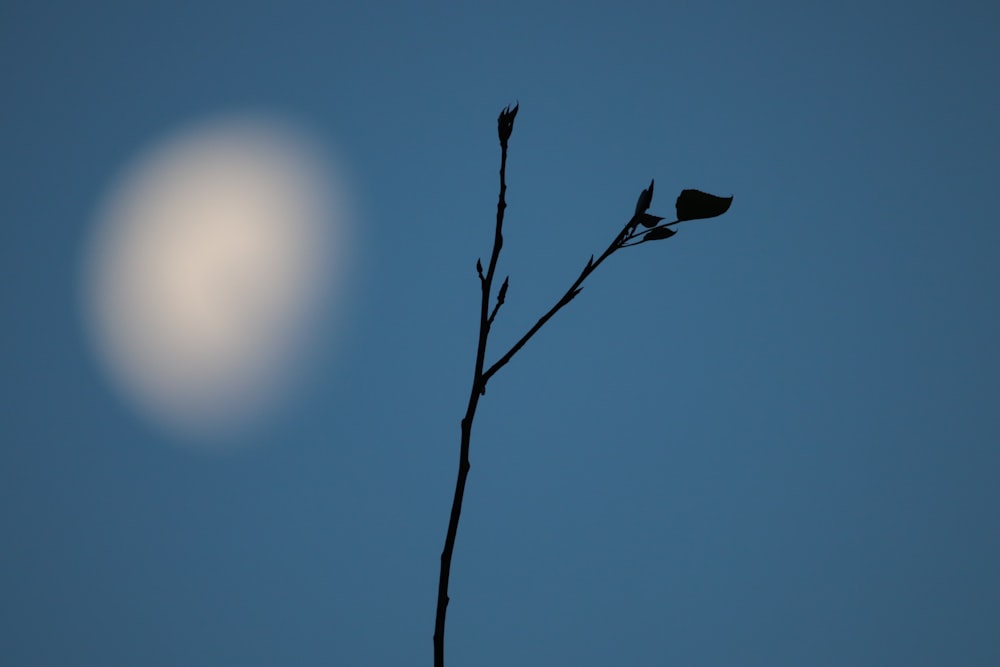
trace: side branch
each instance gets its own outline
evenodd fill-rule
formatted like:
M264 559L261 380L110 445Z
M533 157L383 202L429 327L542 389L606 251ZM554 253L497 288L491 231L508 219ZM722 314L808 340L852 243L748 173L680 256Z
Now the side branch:
M581 285L588 276L595 271L599 265L619 248L624 247L624 243L631 237L635 227L634 222L630 220L596 261L591 257L577 278L565 293L548 312L543 315L508 351L487 370L483 374L483 382L484 386L492 376L510 361L513 357L555 314L572 300L582 289Z

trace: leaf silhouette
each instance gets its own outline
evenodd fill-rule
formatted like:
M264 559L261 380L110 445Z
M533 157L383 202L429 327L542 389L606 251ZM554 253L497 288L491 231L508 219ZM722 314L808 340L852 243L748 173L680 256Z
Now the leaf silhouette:
M733 197L720 197L697 190L691 189L684 189L676 200L676 211L678 221L711 218L721 215L727 211L732 203Z
M644 226L648 228L653 227L665 218L659 216L655 216L647 213L641 213L636 216L638 221Z
M677 232L669 227L662 227L654 228L644 234L644 241L651 241L669 238Z
M644 213L649 207L651 205L654 187L654 180L652 180L648 188L643 190L640 194L636 206L635 215L638 216Z

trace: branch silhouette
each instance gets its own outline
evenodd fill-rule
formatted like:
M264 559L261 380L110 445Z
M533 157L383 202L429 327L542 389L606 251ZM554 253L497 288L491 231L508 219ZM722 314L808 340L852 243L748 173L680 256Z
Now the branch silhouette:
M640 193L633 215L596 260L591 256L577 278L559 300L504 354L484 371L488 337L492 324L505 300L509 284L509 276L505 278L497 294L494 307L490 310L490 298L500 252L503 244L503 227L506 204L506 169L508 145L520 104L504 107L498 118L498 135L501 147L500 182L493 247L485 276L481 260L477 259L476 268L481 287L480 325L472 386L466 411L461 423L460 457L455 490L444 547L442 551L433 642L435 667L444 667L444 643L450 572L467 479L470 468L469 454L472 426L480 397L485 394L487 384L555 314L574 299L582 290L584 281L609 257L618 250L674 236L677 232L672 227L684 221L716 217L727 212L734 197L720 197L692 189L684 189L676 200L676 219L660 225L664 218L647 213L653 199L654 181Z

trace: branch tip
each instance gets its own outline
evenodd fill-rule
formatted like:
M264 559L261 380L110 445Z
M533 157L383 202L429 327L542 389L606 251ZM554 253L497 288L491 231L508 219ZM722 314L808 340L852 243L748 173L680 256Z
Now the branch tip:
M502 110L498 118L498 134L501 144L505 146L507 141L511 135L513 127L513 123L519 109L519 104L517 101L513 107L509 105Z

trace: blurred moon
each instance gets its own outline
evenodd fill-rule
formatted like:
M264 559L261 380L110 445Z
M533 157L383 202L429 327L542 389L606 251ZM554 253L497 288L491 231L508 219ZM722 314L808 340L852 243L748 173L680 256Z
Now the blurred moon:
M85 261L85 312L97 352L114 383L140 411L174 433L202 440L235 433L273 406L285 394L329 301L345 260L342 192L331 169L304 139L282 126L260 120L230 119L184 131L154 145L120 176L101 207Z

